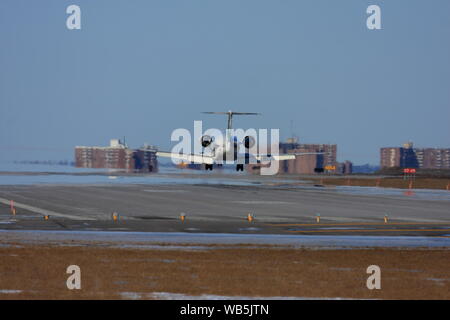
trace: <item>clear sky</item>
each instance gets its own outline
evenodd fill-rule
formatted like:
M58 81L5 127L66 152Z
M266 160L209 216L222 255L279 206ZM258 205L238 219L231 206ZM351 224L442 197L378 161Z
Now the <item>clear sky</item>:
M213 0L69 0L0 0L0 160L72 160L75 145L107 145L110 139L125 136L130 146L137 147L146 142L168 150L172 146L170 135L175 128L193 128L193 120L204 120L204 126L222 128L226 122L222 116L202 115L200 111L227 111L262 112L262 116L236 118L235 127L280 128L283 139L291 135L291 119L294 133L305 143L338 143L338 161L351 160L357 164L379 164L379 147L397 146L410 139L419 147L450 147L450 1L446 0ZM381 6L382 30L368 30L366 26L366 8L372 4ZM81 30L68 30L66 8L73 3L81 7Z

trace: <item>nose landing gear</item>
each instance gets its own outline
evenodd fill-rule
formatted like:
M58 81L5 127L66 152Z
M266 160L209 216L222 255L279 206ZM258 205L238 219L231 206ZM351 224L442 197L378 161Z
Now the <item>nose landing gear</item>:
M244 164L237 164L236 167L236 171L243 171L244 169Z
M205 170L209 170L212 171L213 169L213 165L211 164L205 164Z

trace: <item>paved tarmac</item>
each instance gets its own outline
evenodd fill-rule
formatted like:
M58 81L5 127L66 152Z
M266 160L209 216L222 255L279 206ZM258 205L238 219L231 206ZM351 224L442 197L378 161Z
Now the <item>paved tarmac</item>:
M450 201L445 198L424 198L401 192L360 192L369 189L344 190L332 187L277 185L191 184L146 184L94 185L90 184L62 185L38 185L0 186L0 230L56 230L119 231L217 233L294 234L307 235L435 236L450 237ZM10 200L15 200L16 215L12 215L9 208ZM118 218L115 222L112 217L114 211ZM253 222L247 220L249 214L253 217ZM43 220L45 215L49 216L49 220ZM179 217L184 214L184 223Z

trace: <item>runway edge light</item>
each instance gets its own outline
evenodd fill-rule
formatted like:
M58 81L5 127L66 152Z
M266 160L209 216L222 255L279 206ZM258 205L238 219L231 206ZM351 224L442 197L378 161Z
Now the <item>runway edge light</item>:
M254 216L250 213L248 213L247 218L247 219L249 222L253 222L254 218Z
M185 221L186 215L183 211L180 215L180 219L183 223Z
M384 223L388 223L388 214L385 214L384 217Z
M316 215L316 222L319 223L320 223L320 215L318 212Z

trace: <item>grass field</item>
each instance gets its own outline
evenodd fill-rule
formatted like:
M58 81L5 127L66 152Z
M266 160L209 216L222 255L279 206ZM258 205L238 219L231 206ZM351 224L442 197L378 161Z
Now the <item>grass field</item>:
M447 190L447 186L450 190L450 179L442 178L416 178L412 180L394 177L382 178L369 177L365 178L339 177L325 177L321 178L315 178L309 179L318 184L329 185L337 185L341 186L343 185L354 186L377 187L408 189L411 187L413 189L434 189Z
M97 246L69 246L44 246L8 244L0 247L0 299L125 299L136 294L140 297L153 299L152 293L162 292L195 295L209 294L224 296L257 296L339 298L397 299L450 299L450 255L448 249L366 249L332 250L297 249L288 247L204 246L194 251L192 247L172 248L163 246L159 249L118 248ZM81 290L68 290L66 286L66 268L73 264L81 267ZM381 290L370 290L365 286L368 275L365 271L369 265L378 265L381 269Z

